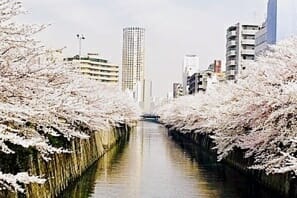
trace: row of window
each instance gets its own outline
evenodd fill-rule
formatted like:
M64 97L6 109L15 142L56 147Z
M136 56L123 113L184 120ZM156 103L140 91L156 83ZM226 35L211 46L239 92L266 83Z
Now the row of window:
M243 39L247 39L254 40L255 39L255 35L243 35L242 37Z
M86 70L91 71L98 72L113 73L119 73L119 71L114 71L106 70L91 68L85 67L81 67L82 70Z
M242 26L243 30L258 30L261 29L257 26L246 26L244 25Z
M111 76L113 75L103 75L91 73L86 72L82 72L82 74L86 75L99 77L106 78L117 78L118 76L117 75Z

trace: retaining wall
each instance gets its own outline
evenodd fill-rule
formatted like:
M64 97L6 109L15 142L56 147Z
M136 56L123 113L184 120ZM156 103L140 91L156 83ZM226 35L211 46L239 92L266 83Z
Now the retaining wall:
M267 175L264 170L257 170L249 169L253 162L253 158L244 158L244 151L239 149L235 149L235 150L231 152L227 158L223 160L223 163L227 164L239 170L246 175L250 177L260 184L261 184L274 191L283 197L288 197L292 198L297 197L297 181L293 176L292 178L293 173L277 174L271 174ZM188 142L190 141L196 145L197 145L197 149L202 149L206 151L212 155L217 155L215 149L214 151L215 144L213 140L209 134L197 133L192 132L184 133L174 130L169 130L169 135L173 137L173 139L179 142Z
M27 149L13 145L14 150L16 150L16 154L12 155L0 155L0 161L6 163L0 163L0 169L1 171L14 174L18 172L28 171L30 175L42 175L46 180L45 184L41 185L37 184L30 184L25 186L26 192L25 194L17 193L13 193L6 191L0 191L0 198L10 198L15 197L20 198L24 197L37 198L52 198L56 197L73 181L80 177L82 173L103 155L115 144L119 141L128 138L131 130L131 128L125 125L121 126L122 127L113 128L109 131L106 131L91 133L89 139L81 139L77 138L70 141L59 139L50 140L58 145L60 144L64 146L72 152L68 154L53 154L50 161L45 161L37 151L31 148Z

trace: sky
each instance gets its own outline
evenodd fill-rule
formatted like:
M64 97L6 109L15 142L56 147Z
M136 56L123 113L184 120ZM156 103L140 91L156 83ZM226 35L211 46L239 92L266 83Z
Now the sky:
M113 63L121 65L122 45L122 28L132 26L138 26L146 28L145 40L146 44L145 49L145 60L146 76L153 81L153 95L161 97L172 91L172 86L173 82L182 82L182 64L184 55L189 54L197 54L200 59L200 68L206 69L211 62L215 59L225 60L225 37L227 27L238 22L260 24L264 21L266 14L266 8L267 0L250 0L246 1L240 0L23 0L23 4L28 13L18 18L21 22L40 24L51 24L48 28L36 37L49 47L54 48L61 48L66 47L64 51L65 56L73 56L78 53L78 40L75 34L82 34L87 38L82 43L82 55L90 52L99 54Z

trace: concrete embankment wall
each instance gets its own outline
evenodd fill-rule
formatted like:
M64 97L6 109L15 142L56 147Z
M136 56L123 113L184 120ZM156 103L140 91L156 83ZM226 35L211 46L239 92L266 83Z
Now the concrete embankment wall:
M67 149L73 152L66 154L55 154L50 156L51 160L46 162L39 153L31 149L27 150L22 148L16 149L20 151L12 156L6 156L7 159L5 167L14 161L19 162L17 161L23 160L20 165L11 169L11 171L18 169L17 171L28 171L32 175L40 175L47 180L44 185L34 184L26 185L26 194L6 192L4 191L0 191L0 198L5 197L11 198L9 197L51 198L57 197L70 183L82 175L82 173L102 156L119 141L126 140L129 136L131 128L127 126L121 126L123 127L113 128L107 131L91 133L89 139L80 139L78 138L68 141L57 139L51 140L57 144L66 144ZM4 167L0 165L0 169ZM5 159L1 158L1 161ZM11 166L16 166L12 164Z
M253 179L260 184L265 186L273 191L277 193L282 197L288 197L292 198L297 197L297 181L293 176L292 178L293 173L277 174L271 174L267 175L264 170L257 170L249 169L253 162L253 158L244 158L244 150L236 149L222 162L239 170L247 176ZM217 155L215 149L214 151L215 144L212 138L209 137L211 136L207 134L188 132L190 133L184 133L174 130L169 130L169 135L173 137L174 140L181 143L185 143L190 142L197 146L197 149L201 149L207 152L212 155Z

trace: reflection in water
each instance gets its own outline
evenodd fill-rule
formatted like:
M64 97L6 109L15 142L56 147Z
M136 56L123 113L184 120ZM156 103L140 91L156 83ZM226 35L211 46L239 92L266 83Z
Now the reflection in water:
M215 198L220 197L241 198L258 197L263 198L274 197L256 185L235 171L230 169L219 163L210 156L195 149L190 144L177 144L168 137L166 129L159 125L147 122L140 122L137 131L133 132L130 137L129 142L121 144L109 152L97 163L75 184L70 187L62 196L66 198L71 197L83 198L90 197L110 198L115 197L140 198L163 197L161 198L188 197Z
M105 155L97 162L86 171L79 179L80 180L75 182L67 188L59 197L64 198L87 198L91 197L94 192L95 184L97 179L106 177L108 175L107 173L110 169L111 166L118 161L121 157L123 152L127 146L128 140L129 142L129 136L127 140L121 140L118 144L118 145L114 147Z

